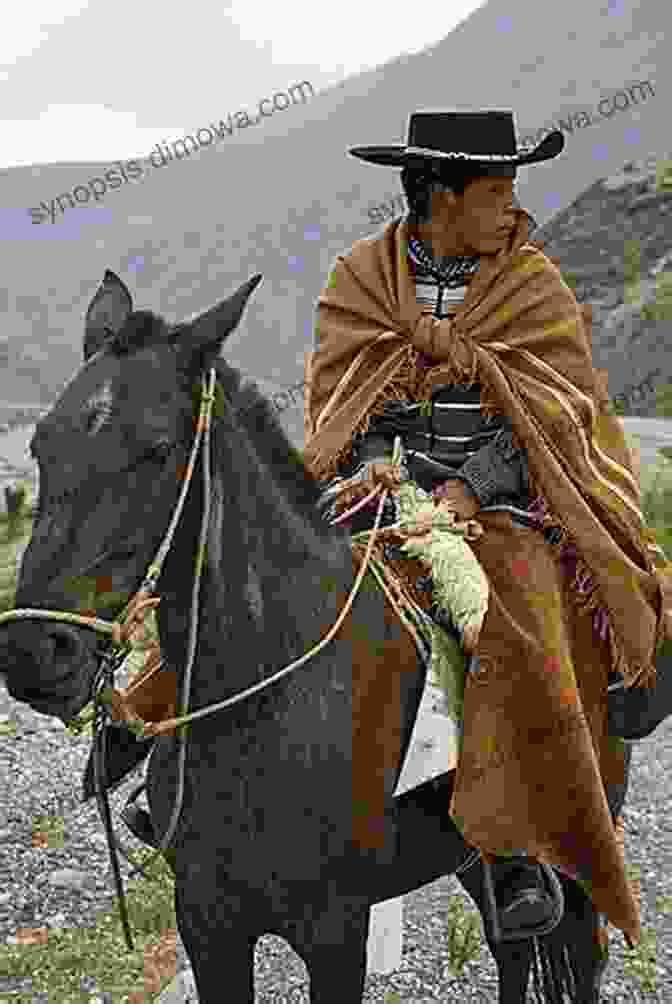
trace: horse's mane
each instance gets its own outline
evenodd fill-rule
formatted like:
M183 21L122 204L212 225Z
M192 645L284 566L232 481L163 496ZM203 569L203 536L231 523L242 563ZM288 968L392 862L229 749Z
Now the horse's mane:
M322 492L319 483L306 468L301 453L290 442L278 419L277 415L254 381L248 378L243 382L240 373L231 367L222 359L217 359L215 366L220 381L227 397L235 409L237 419L247 434L260 459L269 468L294 512L301 516L319 537L330 538L344 536L343 532L329 527L316 508Z

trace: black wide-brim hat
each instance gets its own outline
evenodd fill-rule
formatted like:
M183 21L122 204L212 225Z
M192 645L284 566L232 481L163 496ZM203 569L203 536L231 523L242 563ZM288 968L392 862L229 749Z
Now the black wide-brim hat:
M407 145L366 146L350 148L348 153L367 162L384 166L399 167L418 165L428 162L439 164L451 162L474 166L480 170L484 168L506 168L533 164L554 158L562 152L565 144L564 133L554 129L537 145L517 145L512 111L490 110L475 112L415 112L409 118L408 139Z

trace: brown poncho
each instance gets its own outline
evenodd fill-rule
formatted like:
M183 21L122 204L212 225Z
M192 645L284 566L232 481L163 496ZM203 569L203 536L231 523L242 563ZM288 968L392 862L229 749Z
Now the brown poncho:
M306 358L305 463L318 478L330 475L351 450L352 438L391 397L412 402L428 398L434 385L447 382L480 383L485 412L506 414L528 458L531 494L540 501L547 523L559 526L576 559L576 579L570 584L554 551L538 531L516 526L506 513L478 513L486 533L472 546L490 581L491 597L478 648L482 672L478 679L468 678L465 695L464 739L450 812L466 839L492 854L519 848L586 878L595 906L635 941L639 936L638 910L629 887L602 785L623 780L623 746L606 732L606 686L609 669L620 669L629 686L655 680L654 652L664 635L660 573L667 565L643 521L639 488L619 420L611 412L601 378L595 371L580 308L557 268L528 238L528 215L520 209L515 234L498 255L484 258L454 319L437 320L419 307L407 262L407 221L391 221L380 237L356 241L350 253L339 256L317 305L317 349ZM596 638L589 613L601 607L606 614L605 635Z

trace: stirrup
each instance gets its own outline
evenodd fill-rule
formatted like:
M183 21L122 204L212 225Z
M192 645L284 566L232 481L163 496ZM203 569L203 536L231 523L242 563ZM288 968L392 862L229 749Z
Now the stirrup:
M483 920L488 940L495 945L502 943L532 938L548 934L560 923L564 913L564 896L561 884L553 869L544 862L536 861L539 866L546 885L546 890L553 902L553 914L549 919L534 927L522 927L517 929L505 930L501 926L498 908L494 890L494 883L490 861L481 854L481 862L483 870Z
M135 805L129 804L120 811L120 817L126 825L136 837L144 843L155 848L159 846L154 830L149 813L145 810Z
M146 787L146 783L142 782L132 793L127 800L126 804L120 813L120 817L136 838L148 845L155 848L159 846L149 812L134 804L139 796Z

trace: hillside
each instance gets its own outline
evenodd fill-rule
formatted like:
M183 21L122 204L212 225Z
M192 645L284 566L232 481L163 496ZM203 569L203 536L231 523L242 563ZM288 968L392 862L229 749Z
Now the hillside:
M68 208L52 223L33 224L27 211L99 176L113 164L51 164L0 171L0 309L4 321L0 335L0 403L49 403L80 363L85 308L107 267L119 273L134 293L136 304L178 321L208 307L258 270L264 276L226 353L230 361L261 380L263 389L277 389L301 379L304 354L312 341L314 304L336 255L379 228L380 206L399 198L399 171L364 164L347 155L349 145L403 141L410 112L425 108L514 108L521 139L556 124L567 134L566 151L556 160L520 171L518 189L522 204L550 229L549 249L567 270L584 270L581 298L592 300L594 292L617 317L623 282L623 239L641 240L646 269L666 255L667 195L646 206L636 203L643 181L612 189L600 182L624 171L628 160L669 157L668 102L672 69L664 42L671 30L672 8L652 0L619 0L618 6L507 0L490 0L435 45L314 93L252 128L241 128L214 145L153 170L91 204ZM655 339L663 334L660 323L632 336L633 354L624 353L619 323L602 338L600 314L595 335L597 363L610 369L610 392L627 391L638 352L644 379ZM283 413L289 434L300 441L303 434L299 406ZM671 376L669 361L659 378Z
M534 238L544 240L544 253L555 259L579 301L593 305L593 354L596 367L608 370L610 391L618 408L628 415L655 417L654 388L672 377L672 273L672 185L656 184L656 161L660 159L653 157L625 164L621 172L595 182L550 223L534 232ZM639 283L629 277L639 275Z

